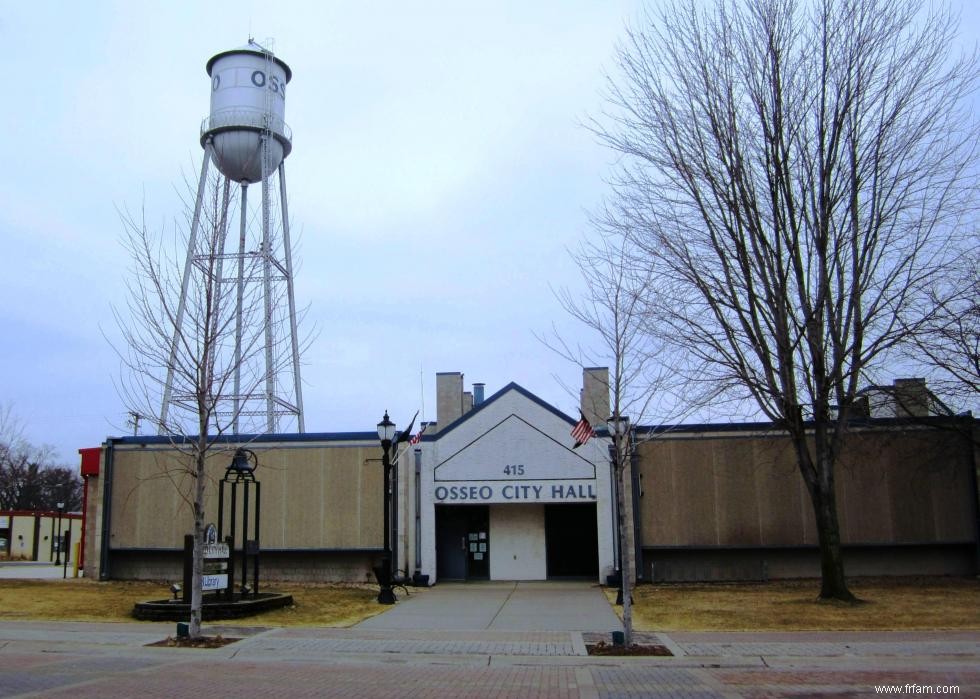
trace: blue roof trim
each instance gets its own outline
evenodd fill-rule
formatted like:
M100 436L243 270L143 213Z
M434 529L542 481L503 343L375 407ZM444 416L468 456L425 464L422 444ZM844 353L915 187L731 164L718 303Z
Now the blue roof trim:
M232 444L293 443L355 441L378 442L377 433L373 431L359 432L338 432L224 435L211 437L212 443ZM715 432L747 432L758 431L785 432L782 427L770 421L738 423L702 423L659 425L638 425L634 428L638 434L655 434ZM964 422L980 424L980 419L969 415L950 416L907 417L897 418L852 418L848 423L853 427L935 427ZM435 434L423 434L422 441L428 442L436 440L470 418L509 391L514 390L573 426L577 421L512 381L466 414L451 423L443 430ZM169 444L173 441L189 441L193 435L182 439L153 435L110 437L105 442L112 445L150 445ZM605 425L593 426L598 437L609 437L609 432ZM813 425L812 421L805 421L808 428Z
M514 382L510 382L470 411L439 430L438 434L428 435L423 435L422 441L428 442L437 440L477 414L511 390L517 391L521 395L565 421L570 425L574 425L577 421L521 386Z
M773 421L761 421L757 422L733 423L703 423L681 424L651 426L637 425L635 431L641 434L657 434L711 432L736 432L767 431L777 433L785 433L785 428ZM849 427L937 427L951 424L962 420L980 422L971 416L928 416L926 417L875 418L869 417L851 418L848 422ZM608 436L608 428L596 428L597 436ZM806 429L812 428L814 423L811 419L803 422Z
M378 442L377 432L329 432L325 433L292 433L270 434L246 434L214 436L210 438L212 443L235 444L290 443L348 441L360 441L367 440ZM115 437L107 438L107 442L112 444L131 445L169 444L174 441L185 442L192 440L195 436L190 436L182 438L156 435L152 436L135 436Z

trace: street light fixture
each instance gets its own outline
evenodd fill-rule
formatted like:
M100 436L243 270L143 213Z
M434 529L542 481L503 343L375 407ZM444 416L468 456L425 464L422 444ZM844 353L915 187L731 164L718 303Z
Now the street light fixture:
M619 579L620 585L617 594L616 604L622 606L628 583L624 563L626 552L624 548L624 536L625 524L624 517L625 501L622 482L625 465L628 461L627 451L629 446L628 437L630 425L628 416L622 415L617 412L607 420L607 428L613 439L616 496L618 516L618 523L617 540L619 552Z
M61 565L61 555L62 543L61 533L62 515L65 504L64 502L57 502L58 516L58 523L57 527L58 531L56 542L56 558L55 565Z
M394 604L396 600L392 587L393 574L392 567L392 556L390 536L390 503L391 495L390 491L391 465L389 452L396 435L396 425L390 419L386 410L383 419L377 426L378 436L383 450L382 461L384 476L384 515L383 519L384 535L384 552L381 565L375 567L374 571L379 583L380 588L377 601L382 604Z

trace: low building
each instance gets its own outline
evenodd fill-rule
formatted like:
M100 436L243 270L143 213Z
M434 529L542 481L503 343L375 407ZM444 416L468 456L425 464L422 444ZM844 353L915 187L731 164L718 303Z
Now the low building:
M859 390L854 412L859 416L872 417L893 417L897 418L939 416L951 417L953 413L945 403L929 389L924 378L898 378L890 385L872 385Z
M616 507L608 436L602 423L610 408L604 368L585 369L580 410L597 428L597 436L576 449L570 431L576 420L514 383L484 399L481 383L468 393L461 373L437 374L437 418L416 445L401 444L392 474L392 545L399 572L427 576L430 583L446 580L538 580L573 577L604 581L617 570ZM761 579L820 575L813 513L786 436L767 423L636 427L624 516L635 535L638 577L655 580ZM855 420L837 470L838 502L846 568L850 574L974 574L977 570L976 421L971 418L868 419ZM273 579L370 581L383 545L383 472L377 433L318 433L226 438L208 460L207 521L218 520L218 484L237 446L245 444L258 456L261 491L260 553L264 577ZM85 574L102 578L178 579L183 541L192 524L186 463L165 437L113 438L87 456Z
M64 562L66 551L71 565L75 559L75 544L79 542L82 528L82 514L52 511L18 510L0 510L0 559L17 561L54 562Z

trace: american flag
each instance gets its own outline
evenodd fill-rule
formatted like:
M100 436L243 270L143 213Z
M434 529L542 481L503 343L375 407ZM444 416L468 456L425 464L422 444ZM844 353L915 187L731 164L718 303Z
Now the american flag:
M574 449L585 444L592 437L596 435L591 425L581 412L581 420L575 424L571 431L571 435L576 441L572 449Z
M422 435L425 431L428 423L422 423L421 427L418 433L412 436L408 442L412 445L417 445L421 441Z

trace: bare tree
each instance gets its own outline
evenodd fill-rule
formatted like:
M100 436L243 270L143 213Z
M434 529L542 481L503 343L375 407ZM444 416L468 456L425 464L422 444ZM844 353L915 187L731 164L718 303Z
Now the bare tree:
M612 424L619 424L621 417L631 415L635 421L645 413L654 395L649 335L643 331L646 299L651 279L641 269L625 264L628 243L627 239L604 236L595 241L584 243L572 256L584 278L585 294L579 298L565 288L555 292L560 304L569 315L596 335L597 343L589 348L570 345L554 327L553 338L541 338L544 343L562 357L580 366L607 366L611 368L608 384ZM632 588L635 572L633 530L626 518L626 478L630 471L627 467L629 459L630 434L613 431L612 437L615 492L618 511L617 539L619 551L625 645L632 646Z
M649 331L650 298L656 294L656 280L649 267L635 264L630 239L615 228L607 228L601 218L594 221L597 237L583 243L572 255L585 283L581 296L565 288L555 292L559 303L568 315L593 334L589 346L571 345L554 326L550 337L540 337L543 343L563 358L581 367L602 366L611 368L608 380L610 423L617 426L626 417L636 425L650 420L659 421L676 410L679 404L673 395L671 381L674 375L667 346ZM618 519L617 535L619 545L625 643L632 646L632 588L635 576L634 534L631 502L627 500L631 454L637 446L636 434L631 428L621 432L614 429L611 433Z
M140 415L157 433L168 436L178 459L160 462L164 473L192 510L194 543L193 577L189 634L193 637L200 636L205 512L206 465L210 455L225 448L221 439L241 418L242 432L261 431L235 397L255 392L266 380L266 371L260 356L264 351L264 301L260 284L236 284L237 276L227 275L223 265L243 267L242 278L261 278L256 255L225 254L226 213L234 207L228 181L213 173L200 200L187 200L187 223L175 227L169 246L147 228L145 212L139 218L123 213L124 241L134 266L128 285L128 313L113 310L126 347L119 351L123 366L119 390L128 411ZM172 403L164 419L160 407L168 372L173 376ZM192 266L186 282L189 286L180 310L185 266ZM274 355L287 361L285 352L278 348ZM240 387L235 391L236 372L240 378ZM191 222L196 217L200 222L196 229ZM192 229L197 231L189 245ZM189 192L198 189L189 183Z
M625 157L614 184L616 201L609 218L641 251L659 283L652 313L659 336L685 351L692 362L686 376L692 383L750 403L788 434L816 516L822 577L820 597L851 601L841 554L834 472L857 389L930 314L927 289L962 241L961 221L975 190L974 152L977 130L964 99L975 88L976 60L949 57L957 23L947 10L923 12L920 0L761 0L740 4L719 0L707 10L688 3L670 3L627 36L618 53L620 77L609 81L611 126L595 125L601 140Z
M930 313L914 334L914 343L908 347L910 358L926 368L930 375L930 381L937 393L959 410L975 409L980 395L980 251L976 250L964 256L940 281L941 286L930 293L928 300Z
M538 337L544 344L563 358L582 367L607 366L612 368L608 386L614 415L630 415L635 421L647 415L658 392L667 377L655 338L647 330L649 298L653 292L654 280L647 269L630 263L630 240L601 230L598 238L583 243L571 255L582 276L585 290L579 295L564 287L555 292L559 304L570 317L594 335L587 346L570 344L554 325L551 335Z
M14 414L10 406L0 406L0 510L56 510L58 503L63 503L63 509L69 512L80 511L82 503L82 482L76 471L70 467L59 465L55 450L48 445L37 446L25 439L22 423Z

